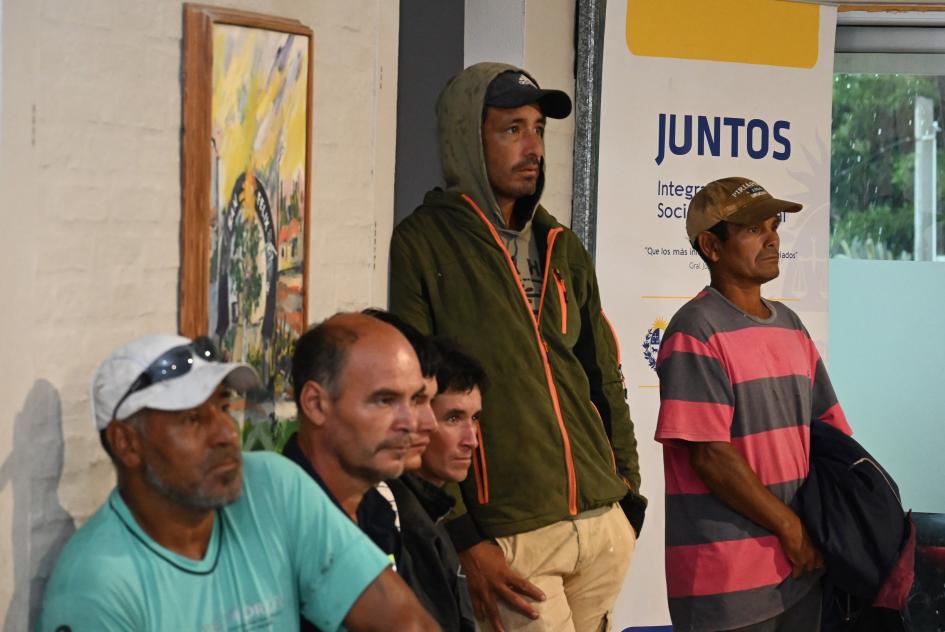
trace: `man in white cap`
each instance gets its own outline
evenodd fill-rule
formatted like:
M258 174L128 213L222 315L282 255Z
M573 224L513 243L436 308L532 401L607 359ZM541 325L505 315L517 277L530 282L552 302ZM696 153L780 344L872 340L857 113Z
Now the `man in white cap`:
M294 464L273 453L241 453L238 427L229 414L229 389L243 391L260 385L256 374L248 365L221 362L208 339L155 334L138 339L115 351L94 373L91 395L94 423L117 470L117 489L65 547L47 588L39 630L45 631L122 630L217 630L240 629L298 630L300 614L327 631L346 627L353 630L437 629L406 586L388 567L388 561ZM383 610L383 622L373 614Z
M662 341L657 365L661 402L655 438L663 444L666 491L666 577L672 626L678 630L761 632L820 630L822 559L791 504L809 472L811 421L819 420L851 433L820 356L798 315L785 305L762 297L761 286L779 276L779 227L783 214L801 211L801 204L773 198L760 184L741 176L714 180L696 194L689 204L686 225L689 241L709 267L711 283L675 314Z

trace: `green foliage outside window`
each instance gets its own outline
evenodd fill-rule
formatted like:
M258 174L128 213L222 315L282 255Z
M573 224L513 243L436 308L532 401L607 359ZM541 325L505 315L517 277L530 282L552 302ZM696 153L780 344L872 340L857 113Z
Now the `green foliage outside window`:
M913 126L915 100L917 96L931 97L935 103L935 115L941 129L945 129L941 103L945 102L945 77L929 77L906 75L838 74L834 76L831 166L831 255L858 258L911 259L914 246L914 184L913 180L915 145ZM945 154L940 137L937 152L938 168L945 166ZM942 200L945 177L938 177L937 199Z

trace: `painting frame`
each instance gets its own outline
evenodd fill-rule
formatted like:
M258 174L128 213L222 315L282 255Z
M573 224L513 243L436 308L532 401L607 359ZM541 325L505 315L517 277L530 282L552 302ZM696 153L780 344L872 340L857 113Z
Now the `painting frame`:
M207 5L187 3L183 4L180 267L178 329L186 337L208 335L219 344L226 360L250 362L257 369L272 400L272 408L255 420L267 417L273 423L263 440L247 448L279 449L285 424L294 414L277 415L279 402L290 404L286 353L291 353L288 338L301 334L307 326L310 252L314 40L312 29L296 20ZM245 169L234 181L233 155L245 156ZM227 349L227 341L240 335L241 349ZM291 177L282 176L290 155ZM230 235L235 221L239 236ZM304 140L297 134L304 123ZM231 257L237 266L230 273Z

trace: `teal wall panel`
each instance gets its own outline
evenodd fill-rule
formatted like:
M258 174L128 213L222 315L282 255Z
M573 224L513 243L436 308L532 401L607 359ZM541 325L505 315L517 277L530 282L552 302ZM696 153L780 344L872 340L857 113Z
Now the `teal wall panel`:
M829 330L828 370L840 401L859 441L895 478L900 488L905 507L924 512L945 513L945 263L939 263L832 259L830 263Z

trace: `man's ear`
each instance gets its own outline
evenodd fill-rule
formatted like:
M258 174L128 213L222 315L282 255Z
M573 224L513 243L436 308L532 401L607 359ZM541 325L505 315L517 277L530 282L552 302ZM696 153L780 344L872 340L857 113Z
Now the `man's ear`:
M125 421L114 420L105 428L106 436L114 458L122 465L127 468L135 468L140 466L142 462L141 453L142 443L140 435L134 425Z
M316 426L323 426L327 420L328 412L331 406L332 400L327 390L319 383L310 379L303 385L300 397L301 412L303 416Z
M709 261L716 263L720 258L720 254L721 242L716 235L708 231L702 231L697 237L697 241L699 248Z

